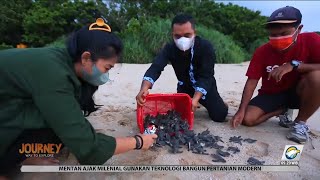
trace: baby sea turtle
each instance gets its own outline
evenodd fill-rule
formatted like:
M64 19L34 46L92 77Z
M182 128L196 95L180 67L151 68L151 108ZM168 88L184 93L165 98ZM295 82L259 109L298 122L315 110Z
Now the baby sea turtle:
M198 144L200 139L199 138L198 136L195 136L192 138L193 142L196 142L194 143Z
M158 135L158 138L156 139L164 140L165 139L165 135L166 135L165 131L161 129L159 129L156 134Z
M237 143L241 145L242 145L242 142L240 141L244 140L240 137L242 136L234 136L229 138L229 142Z
M209 147L214 146L212 145L216 142L209 141L211 142L205 142L205 147Z
M157 140L155 144L157 147L161 147L166 145L166 142L165 141Z
M144 122L145 127L149 127L151 123L157 127L157 131L155 132L158 136L156 142L155 147L162 147L167 145L170 146L170 153L182 153L181 149L181 145L187 145L188 151L192 151L192 153L206 155L210 155L206 152L206 148L214 148L218 150L216 155L217 157L213 160L216 162L226 162L221 156L228 157L230 154L221 150L223 146L218 145L217 142L223 142L221 137L212 135L208 129L200 133L196 134L193 130L189 130L188 122L181 118L180 114L173 110L171 110L166 113L168 114L147 115L145 119L145 124Z
M215 154L211 154L211 155L214 159L211 161L216 162L221 162L226 163L226 160L222 157L219 155Z
M221 156L225 157L229 157L230 155L230 153L222 151L221 149L217 149L216 153L217 151L217 155L218 154Z
M225 142L223 141L222 141L222 137L218 136L214 136L214 137L216 141Z
M184 135L191 138L195 136L195 134L193 130L186 130L185 132L184 130Z
M223 146L221 146L216 143L215 143L210 147L216 149L221 149L225 147Z
M172 147L171 145L172 150L171 148L171 153L175 154L178 153L182 153L183 151L178 150L181 148L182 148L179 143L179 140L178 139L174 139L171 141Z
M204 131L200 134L203 135L209 135L210 133L210 131L208 129Z
M165 141L166 145L170 146L171 148L173 146L171 142L169 141Z
M179 139L179 140L183 145L186 144L186 141L184 137L181 132L177 132L175 135L176 138Z
M165 137L164 135L165 139L163 140L170 141L171 137L169 133L165 133Z
M266 162L264 161L259 161L259 160L252 157L250 157L247 161L248 164L251 165L262 165Z
M245 139L242 141L249 143L255 143L257 140L249 138Z
M196 137L200 140L198 141L205 142L215 142L215 141L211 135L199 135Z
M202 146L198 146L194 148L192 152L192 153L199 154L208 155L210 154L206 153L206 151Z
M227 151L230 151L234 153L232 154L235 154L241 151L240 150L238 147L234 147L230 146L232 147L228 147Z
M181 129L184 131L188 130L189 129L189 125L188 125L187 121L182 121L180 124Z
M176 134L178 132L180 131L180 127L178 123L177 122L174 126L174 130Z

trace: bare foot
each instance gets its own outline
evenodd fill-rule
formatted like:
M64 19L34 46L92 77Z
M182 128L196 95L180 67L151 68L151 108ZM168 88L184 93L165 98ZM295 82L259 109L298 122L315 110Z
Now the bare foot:
M22 162L22 165L59 165L59 160L54 158L46 158L42 157L40 158L34 157L30 157L28 158Z

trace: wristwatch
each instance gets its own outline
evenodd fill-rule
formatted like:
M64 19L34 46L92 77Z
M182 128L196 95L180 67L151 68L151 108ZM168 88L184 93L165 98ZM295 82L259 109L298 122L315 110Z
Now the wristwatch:
M296 70L299 66L301 63L302 62L297 60L293 60L289 63L292 65L294 71L295 70Z

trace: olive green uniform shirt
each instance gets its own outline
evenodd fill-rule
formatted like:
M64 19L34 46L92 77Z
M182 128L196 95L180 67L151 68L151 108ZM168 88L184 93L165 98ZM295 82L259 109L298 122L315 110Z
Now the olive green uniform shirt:
M91 124L84 117L77 99L79 97L81 85L75 73L72 60L66 49L52 48L33 48L29 49L13 49L0 51L0 157L5 156L8 148L16 139L23 130L27 129L52 128L55 133L77 158L81 164L103 164L114 154L116 143L115 138L102 134L96 133Z

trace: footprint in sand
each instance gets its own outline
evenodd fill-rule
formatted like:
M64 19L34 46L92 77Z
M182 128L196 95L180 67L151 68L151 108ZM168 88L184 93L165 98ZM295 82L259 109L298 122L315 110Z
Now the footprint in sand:
M248 150L247 150L246 154L250 156L258 157L267 156L269 153L269 149L268 151L269 144L261 142L258 142L254 144L254 146Z
M118 124L122 126L127 126L131 124L131 121L128 119L125 119L118 121Z
M179 158L179 164L182 165L189 165L189 164L185 159L181 158L180 160Z
M118 108L113 106L108 105L110 106L106 107L105 111L108 112L117 112L122 111Z

